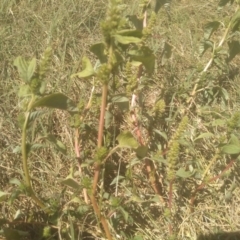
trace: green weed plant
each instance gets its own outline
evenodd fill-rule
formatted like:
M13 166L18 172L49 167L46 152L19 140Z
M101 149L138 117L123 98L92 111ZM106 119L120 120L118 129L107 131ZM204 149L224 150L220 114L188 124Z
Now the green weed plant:
M233 67L232 63L240 52L240 16L239 1L221 0L218 4L218 12L230 5L234 10L231 16L206 23L203 28L204 33L199 45L199 55L206 63L201 60L183 80L174 81L174 68L171 64L179 49L172 44L170 36L162 45L161 54L157 53L152 43L156 26L161 18L163 5L167 11L169 29L169 33L174 17L170 10L171 1L138 1L137 14L125 16L124 12L129 5L119 0L109 0L105 18L99 25L103 40L92 45L86 55L82 57L81 71L70 76L71 80L91 86L83 98L80 91L76 100L61 91L54 92L47 79L48 74L52 69L51 64L53 52L52 47L47 47L39 61L35 57L29 61L22 57L16 57L14 64L22 81L18 92L20 113L18 119L21 130L21 146L16 152L20 151L22 160L22 180L14 179L9 180L15 187L9 191L0 191L0 200L11 205L20 198L26 199L38 207L44 222L40 239L83 239L84 234L90 239L188 239L189 234L183 233L185 238L181 238L181 219L186 211L192 216L201 204L207 204L210 195L216 201L231 201L237 182L240 148L240 110L231 106L231 88L220 77L230 75ZM59 199L47 198L41 195L41 179L37 179L31 172L32 168L30 163L34 158L34 153L41 154L49 142L62 156L76 155L71 163L68 176L58 183L61 188ZM72 150L66 148L65 144L51 132L41 132L38 127L45 118L46 112L54 110L60 115L63 110L67 115L72 142ZM29 237L28 232L11 227L18 216L13 219L2 218L0 224L4 236L11 240ZM164 233L159 237L161 229L155 232L148 230L159 222L164 226ZM224 181L219 191L216 183ZM34 217L29 217L28 222L33 222ZM32 208L29 215L35 215ZM158 70L166 76L160 76ZM160 68L156 65L160 61Z

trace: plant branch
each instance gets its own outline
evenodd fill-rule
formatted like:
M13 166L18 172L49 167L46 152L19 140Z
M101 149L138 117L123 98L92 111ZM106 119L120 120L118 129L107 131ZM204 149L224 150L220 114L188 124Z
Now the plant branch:
M191 206L192 213L194 210L194 204L197 192L202 189L208 184L214 181L215 181L223 176L225 172L229 170L233 165L236 160L237 159L232 159L230 162L221 173L214 177L209 180L210 181L204 182L197 187L192 195L190 202Z
M27 130L30 114L30 110L32 105L35 100L35 98L33 95L32 98L29 103L28 108L28 110L26 114L24 124L22 130L22 142L21 146L22 154L22 161L24 174L26 187L27 187L27 191L29 192L30 196L35 202L35 203L45 211L48 212L46 209L46 207L42 201L36 196L33 190L31 183L31 178L29 172L28 164L27 159L28 161L27 138Z

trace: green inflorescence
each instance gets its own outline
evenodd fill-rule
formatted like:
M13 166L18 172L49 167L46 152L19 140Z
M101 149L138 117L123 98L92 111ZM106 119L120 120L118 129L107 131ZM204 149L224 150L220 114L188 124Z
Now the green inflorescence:
M121 10L119 6L121 3L121 1L119 0L111 0L107 11L107 15L105 20L101 23L101 27L105 42L106 46L107 44L107 48L110 46L111 42L112 35L114 34L119 30L126 24L126 20L122 18Z
M227 123L227 124L229 131L229 132L233 132L232 131L240 126L240 112L235 112L232 117Z
M152 36L153 30L155 26L156 22L156 13L154 12L152 12L148 23L147 27L144 28L142 32L143 33L142 42L145 43L146 43L147 39Z
M182 121L181 121L179 126L172 138L172 142L174 142L174 141L179 139L185 130L186 130L188 122L188 117L186 116L182 118Z
M38 95L40 90L41 85L41 81L38 77L35 77L31 78L29 85L32 93L36 95Z
M49 68L52 55L52 49L53 48L49 47L44 51L42 59L40 60L38 72L38 78L42 81L45 76L45 75Z
M153 110L156 115L157 116L161 116L165 111L166 105L164 100L161 100L157 101L155 105Z
M167 178L170 182L171 181L175 178L175 172L176 168L175 170L177 164L177 160L179 155L180 150L180 146L178 142L179 141L174 141L172 144L167 156L168 162L169 166L168 164L169 169L167 174Z
M168 162L168 166L167 179L170 181L174 180L175 176L176 169L178 156L179 156L180 148L179 140L185 130L186 130L188 122L188 117L186 116L184 117L183 117L181 122L180 123L178 128L172 138L169 144L169 147L170 149L167 156Z
M77 114L73 114L70 118L69 125L70 123L70 127L75 128L79 128L81 124L82 123L80 114L78 112Z
M130 62L127 62L126 64L125 73L127 81L126 92L129 97L137 87L138 85L137 78L133 72L132 69L132 67Z
M97 162L102 163L103 161L106 157L108 153L108 149L107 148L103 146L103 147L98 148L96 153L95 158Z
M77 106L77 107L80 113L81 112L84 110L85 106L85 101L82 99L81 98Z

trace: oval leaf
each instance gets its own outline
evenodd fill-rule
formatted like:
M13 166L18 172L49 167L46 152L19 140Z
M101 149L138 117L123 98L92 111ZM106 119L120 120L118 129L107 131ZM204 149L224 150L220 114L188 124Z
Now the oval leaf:
M186 172L184 168L180 168L176 173L177 176L183 178L187 178L191 177L194 173L194 172L187 171Z
M14 66L16 66L21 79L25 81L26 82L28 82L28 74L27 76L28 69L28 65L27 61L20 56L18 57L14 60Z
M240 152L240 147L239 145L229 144L224 146L221 148L221 150L222 152L228 154L239 154Z
M215 21L207 23L204 27L204 39L209 39L213 33L213 32L217 30L220 25L220 22L218 21Z
M136 149L139 146L137 141L134 137L131 132L127 131L120 133L117 138L117 139L119 143L119 147L123 147Z
M136 154L138 158L142 158L146 157L146 156L148 152L148 147L144 146L139 146L136 150Z
M107 57L105 53L104 54L105 47L104 43L99 43L95 44L90 47L90 51L96 55L102 64L103 63L107 62Z
M136 43L140 43L141 41L141 39L137 37L128 36L124 36L120 35L116 34L118 35L114 35L115 38L117 42L118 42L125 45L126 44Z
M135 61L142 62L148 73L153 73L155 66L155 56L150 48L146 47L142 47L141 49L134 49L129 51L129 55L131 56L131 60Z
M79 182L77 182L72 178L67 178L65 179L61 182L65 185L75 189L79 189L80 187L81 186L77 183Z
M40 107L56 108L57 109L66 110L70 111L74 108L74 104L71 99L68 98L68 97L61 93L54 93L41 98L34 102L31 108Z
M215 135L209 132L206 133L203 133L199 135L199 136L194 139L194 141L198 140L199 139L205 138L209 138Z
M230 62L234 57L240 53L240 42L235 40L234 40L230 42L228 42L229 52L228 62Z
M118 31L117 34L123 36L129 36L139 38L141 38L143 34L142 35L142 31L131 29L126 29L124 30Z
M82 59L83 71L80 72L72 75L71 78L76 77L76 76L80 78L86 78L94 75L94 70L90 61L85 55Z
M31 79L35 71L36 67L36 58L33 58L30 62L28 66L27 73L27 81L29 82Z
M0 191L0 202L4 201L5 199L6 201L7 196L10 195L9 193Z

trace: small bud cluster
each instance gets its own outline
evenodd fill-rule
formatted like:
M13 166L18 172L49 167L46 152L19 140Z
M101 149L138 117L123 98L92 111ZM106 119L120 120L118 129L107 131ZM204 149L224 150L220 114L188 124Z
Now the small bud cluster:
M34 78L31 78L29 85L32 93L36 95L38 95L40 91L41 84L41 80L37 77L32 77Z
M111 70L108 64L106 63L102 64L99 68L98 73L97 71L97 76L99 80L102 84L108 84L110 77Z
M79 128L81 126L82 122L81 118L82 119L83 112L85 108L85 101L82 99L81 99L78 104L77 106L78 110L78 113L76 113L72 115L71 115L69 123L72 128Z
M78 114L73 114L70 118L70 122L69 120L70 127L75 128L79 128L81 124L81 118L80 114L76 113Z

